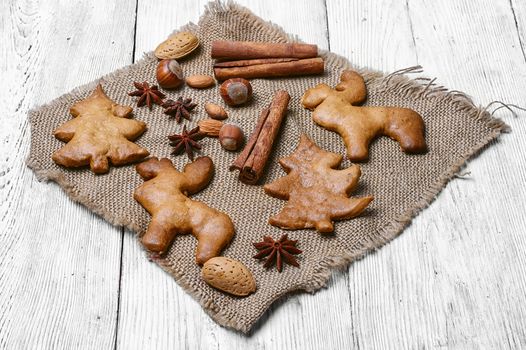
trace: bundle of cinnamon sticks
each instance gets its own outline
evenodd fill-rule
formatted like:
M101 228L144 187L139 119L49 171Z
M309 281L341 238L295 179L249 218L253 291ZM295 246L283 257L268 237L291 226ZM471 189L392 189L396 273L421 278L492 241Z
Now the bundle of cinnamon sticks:
M278 134L281 125L287 111L287 107L290 100L290 96L285 90L280 90L276 92L270 105L262 111L258 120L255 128L251 135L249 140L244 149L230 167L231 171L236 169L240 171L239 175L239 179L246 184L256 184L262 175L272 150L274 142Z
M211 57L218 60L214 65L214 73L217 80L221 81L233 78L243 78L247 79L258 78L286 77L290 76L320 74L324 73L324 62L322 58L318 57L318 49L316 45L297 43L273 43L238 41L227 41L224 40L212 42Z

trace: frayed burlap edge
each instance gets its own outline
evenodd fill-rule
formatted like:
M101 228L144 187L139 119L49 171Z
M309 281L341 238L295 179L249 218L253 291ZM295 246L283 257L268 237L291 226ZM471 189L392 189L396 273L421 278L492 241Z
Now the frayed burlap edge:
M493 117L486 109L475 106L469 97L459 91L451 91L441 86L435 86L434 79L421 78L411 79L403 75L409 73L421 73L421 67L417 66L400 70L385 76L382 72L364 68L353 67L346 58L327 52L321 52L328 67L333 65L357 70L368 83L374 82L380 85L380 91L395 91L402 96L427 99L436 99L443 103L449 103L460 111L465 112L467 116L483 123L491 132L461 156L458 161L449 167L421 197L415 206L381 228L379 237L363 243L354 251L348 251L342 255L326 257L315 270L312 281L291 287L291 291L302 290L312 293L325 286L329 280L333 269L343 269L353 262L365 256L368 252L378 249L399 235L402 231L420 211L429 206L448 182L456 176L469 159L476 155L509 128L502 120ZM239 322L235 313L228 310L223 310L194 286L188 283L184 272L164 260L157 260L158 265L172 275L183 289L199 302L205 311L219 324L248 334L254 325ZM38 180L53 181L58 183L71 199L82 204L114 225L123 226L135 232L139 232L140 228L127 221L119 220L110 212L103 210L76 191L73 185L68 183L60 171L51 171L42 168L38 160L31 158L31 152L26 163L35 173ZM263 20L253 14L250 10L231 1L224 3L216 1L208 3L202 18L214 13L231 12L242 18L249 18L253 23L254 29L264 31L270 35L280 36L286 41L299 41L298 37L285 33L281 27ZM41 108L72 100L82 91L94 88L100 81L114 81L129 70L131 66L127 66L101 78L79 87L43 106L37 108L29 112L30 117ZM133 65L146 64L146 58L150 58L153 53L149 53ZM191 23L177 30L192 30L196 26ZM265 304L265 310L279 298Z

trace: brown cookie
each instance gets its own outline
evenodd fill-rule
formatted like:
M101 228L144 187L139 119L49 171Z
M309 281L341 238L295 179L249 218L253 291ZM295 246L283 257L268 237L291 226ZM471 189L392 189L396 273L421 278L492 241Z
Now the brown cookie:
M165 158L161 159L152 158L137 165L136 170L146 182L137 188L134 193L134 198L153 216L146 233L142 236L141 241L145 248L153 252L161 254L166 252L178 234L193 234L198 240L196 251L196 261L200 266L209 259L219 255L232 239L234 234L234 226L229 216L198 201L186 197L203 189L209 184L214 172L214 166L212 160L208 157L200 157L191 163L187 164L181 173L175 169L171 161Z
M70 112L74 118L59 126L54 132L55 138L68 143L52 154L52 158L56 163L66 167L79 167L89 165L94 173L101 174L109 171L109 163L116 165L123 165L140 160L149 155L148 151L130 141L139 137L146 129L146 124L141 121L128 119L132 111L132 107L120 105L111 100L104 92L100 83L89 97L76 103L71 107Z
M374 198L370 196L359 198L348 198L349 194L356 188L361 172L358 164L342 170L334 169L339 166L342 160L341 155L324 151L311 141L306 135L302 135L298 147L290 156L280 159L279 163L288 175L280 178L271 183L264 185L264 189L267 194L288 201L280 213L270 218L269 224L286 229L293 229L314 228L321 233L333 232L334 228L332 220L350 219L359 215Z
M368 159L369 146L373 139L382 135L387 136L397 141L405 153L424 153L427 149L424 137L424 123L422 117L412 109L393 107L363 107L355 105L365 101L367 94L366 86L362 76L353 71L345 70L341 75L339 84L333 89L325 84L320 84L313 88L307 90L303 96L301 101L304 107L314 111L312 115L315 122L326 129L337 132L343 137L347 150L348 158L352 161L364 161Z

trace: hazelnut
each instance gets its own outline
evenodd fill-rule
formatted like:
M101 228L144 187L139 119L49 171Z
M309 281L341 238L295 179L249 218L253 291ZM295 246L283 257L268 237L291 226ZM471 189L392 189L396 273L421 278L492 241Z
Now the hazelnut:
M221 120L226 119L228 116L227 112L220 106L216 104L210 103L206 103L204 108L205 108L206 113L210 116L210 118Z
M252 87L249 81L245 79L241 78L233 78L225 81L221 84L220 89L220 94L223 99L228 105L232 106L236 106L241 105L245 103L251 98L252 94Z
M183 73L181 68L179 64L176 60L172 59L165 59L160 61L157 67L156 76L158 82L161 87L166 88L176 88L182 85L184 81L183 78Z
M224 124L219 131L219 140L222 147L227 150L231 151L235 151L240 148L244 140L244 136L242 131L237 125L233 124Z

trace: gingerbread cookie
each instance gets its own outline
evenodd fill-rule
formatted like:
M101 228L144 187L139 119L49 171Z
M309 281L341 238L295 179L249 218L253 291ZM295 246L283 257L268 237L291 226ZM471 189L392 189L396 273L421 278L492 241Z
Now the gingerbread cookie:
M363 107L355 105L365 101L367 93L366 86L362 76L353 71L345 70L341 75L339 84L333 89L325 84L320 84L313 88L307 90L303 96L301 101L304 107L314 111L312 116L315 122L326 129L337 132L343 137L347 150L348 158L352 161L364 161L368 159L370 142L378 136L385 135L397 141L405 153L424 153L427 149L424 137L424 122L420 115L411 109L392 107Z
M339 166L342 160L341 155L322 150L305 135L301 135L299 146L290 156L280 159L279 163L284 169L287 175L278 179L271 183L264 185L265 192L274 197L289 200L281 212L270 218L269 224L286 229L293 229L314 228L321 233L328 233L334 231L333 220L349 219L358 216L374 198L370 196L359 198L348 198L349 194L356 188L361 172L358 164L342 170L334 169Z
M234 226L229 216L198 201L186 197L201 190L207 186L213 176L214 168L212 160L208 157L200 157L191 163L187 164L181 173L175 169L171 161L165 158L161 159L152 158L137 165L136 169L139 174L146 182L137 188L134 193L134 198L152 215L152 219L145 234L141 237L141 242L147 250L155 253L162 254L166 252L178 234L193 234L198 240L196 252L196 261L200 266L209 259L219 255L232 239L234 234Z
M89 97L76 103L71 107L70 112L74 118L59 126L54 132L55 138L68 143L52 154L52 159L58 164L67 167L79 167L89 165L93 172L99 174L109 172L109 162L114 165L123 165L140 160L149 155L148 151L130 141L138 138L146 129L146 124L141 121L127 119L132 112L132 107L120 105L111 100L104 92L100 83Z

